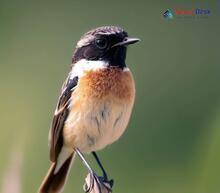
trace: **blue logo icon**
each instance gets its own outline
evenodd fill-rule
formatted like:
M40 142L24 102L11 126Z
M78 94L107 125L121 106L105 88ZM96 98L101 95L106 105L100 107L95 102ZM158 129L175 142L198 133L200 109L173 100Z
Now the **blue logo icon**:
M164 18L166 18L173 19L173 15L171 11L168 9L163 13Z

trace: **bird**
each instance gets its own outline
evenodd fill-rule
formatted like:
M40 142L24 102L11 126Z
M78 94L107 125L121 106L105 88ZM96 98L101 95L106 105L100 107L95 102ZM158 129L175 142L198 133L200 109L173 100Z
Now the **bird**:
M104 180L108 180L107 174L98 157L96 151L100 150L118 140L122 135L126 129L131 115L135 99L135 82L132 73L125 63L127 50L127 46L140 41L140 39L129 37L127 32L123 28L115 26L102 26L91 30L84 34L77 43L73 53L71 66L69 74L62 87L61 91L53 118L49 134L50 161L52 162L47 174L42 182L38 191L40 193L59 193L63 191L65 183L73 161L76 155L80 157L89 170L93 179L101 181L90 167L84 158L82 153L92 153L103 172L103 176Z

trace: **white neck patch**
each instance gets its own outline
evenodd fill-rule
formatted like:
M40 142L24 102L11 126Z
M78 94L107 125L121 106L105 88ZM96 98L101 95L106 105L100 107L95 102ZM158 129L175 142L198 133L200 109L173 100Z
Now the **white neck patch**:
M97 70L107 68L108 64L107 62L103 61L94 61L83 59L81 60L74 64L74 65L70 73L70 79L72 79L77 76L80 78L81 77L85 74L85 72L92 70Z

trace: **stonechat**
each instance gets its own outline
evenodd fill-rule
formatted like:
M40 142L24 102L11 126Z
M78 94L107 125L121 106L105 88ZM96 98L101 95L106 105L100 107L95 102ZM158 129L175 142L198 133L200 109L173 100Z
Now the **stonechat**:
M129 121L133 106L135 97L135 83L131 72L125 63L127 46L135 43L140 40L136 38L130 38L127 33L122 28L113 26L104 26L92 30L83 35L77 44L72 57L72 61L71 70L66 80L63 85L53 119L51 128L49 134L50 158L52 163L50 168L39 189L39 193L55 193L62 192L69 171L74 158L76 154L80 157L89 170L94 180L99 180L84 158L82 153L92 153L102 170L104 180L108 180L107 175L95 151L100 150L119 139L124 132Z

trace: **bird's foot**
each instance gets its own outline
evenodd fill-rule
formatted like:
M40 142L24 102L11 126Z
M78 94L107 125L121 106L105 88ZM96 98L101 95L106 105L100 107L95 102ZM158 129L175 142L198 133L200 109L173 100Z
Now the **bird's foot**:
M113 179L109 180L105 177L103 176L99 176L94 172L89 172L85 180L86 181L83 188L85 192L96 193L110 193L112 192L112 188L114 183Z

